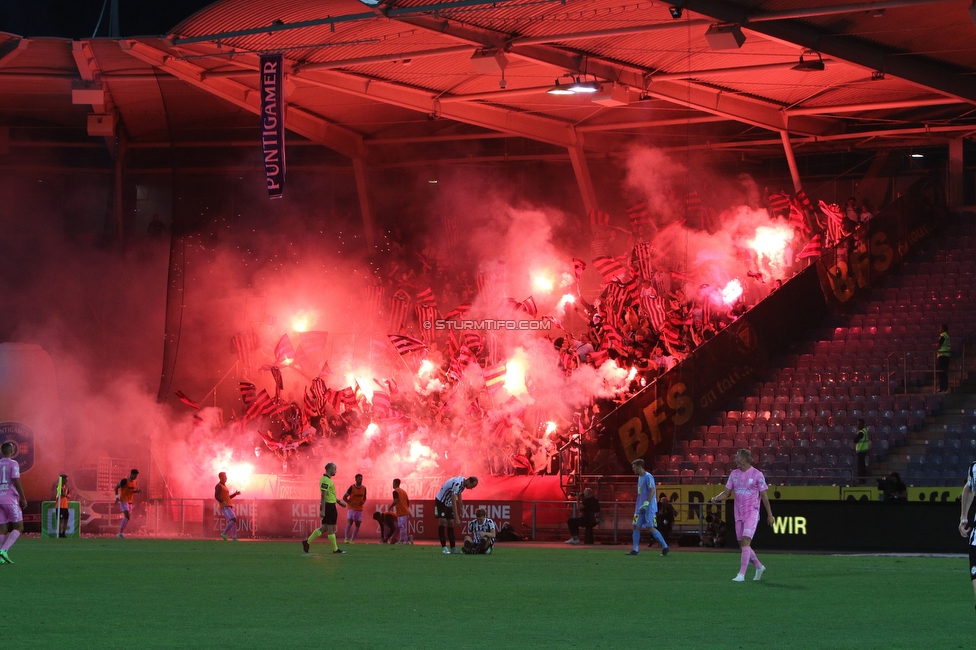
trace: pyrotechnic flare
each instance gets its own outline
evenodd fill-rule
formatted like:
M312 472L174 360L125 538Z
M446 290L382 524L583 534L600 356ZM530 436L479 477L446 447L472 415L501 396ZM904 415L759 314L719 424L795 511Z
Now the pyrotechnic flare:
M722 290L722 299L724 303L728 305L732 304L741 297L743 290L741 284L738 279L732 279Z

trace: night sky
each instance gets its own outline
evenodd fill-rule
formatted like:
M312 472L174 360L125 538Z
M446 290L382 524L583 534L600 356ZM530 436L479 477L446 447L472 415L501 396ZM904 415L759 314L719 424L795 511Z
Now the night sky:
M106 0L34 0L30 2L18 0L0 3L0 31L27 37L55 37L80 39L91 38ZM207 0L166 0L162 2L148 2L144 0L119 0L119 23L122 37L166 34L181 21L211 3ZM105 14L97 36L108 36L109 6L105 6Z

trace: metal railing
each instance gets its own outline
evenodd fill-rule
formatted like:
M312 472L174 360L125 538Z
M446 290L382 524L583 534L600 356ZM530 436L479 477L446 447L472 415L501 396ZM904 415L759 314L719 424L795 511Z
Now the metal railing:
M567 522L569 518L578 516L578 502L555 501L535 501L523 503L523 517L528 519L524 522L529 532L529 539L533 541L562 537L568 534ZM600 502L601 508L599 522L594 528L594 535L609 539L611 544L621 543L621 535L624 542L630 542L633 527L634 505L633 501L625 502ZM712 514L724 515L724 507L700 502L671 502L680 515L675 522L675 531L703 536L707 527L705 517Z

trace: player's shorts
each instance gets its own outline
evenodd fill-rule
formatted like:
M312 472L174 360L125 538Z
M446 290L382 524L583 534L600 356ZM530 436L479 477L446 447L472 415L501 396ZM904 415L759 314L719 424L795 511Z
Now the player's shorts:
M735 523L736 529L736 536L737 540L747 537L751 539L754 538L756 530L758 526L759 513L758 511L748 515L742 520L737 519Z
M131 502L120 501L121 512L131 514L133 506Z
M337 522L337 507L335 503L326 503L322 519L322 525L335 525Z
M347 512L347 520L356 522L361 523L363 516L363 511L359 510L349 509Z
M59 508L58 510L59 514L58 516L60 520L68 520L69 518L69 509L67 508Z
M434 510L434 519L454 519L455 515L453 507L447 505L441 501L435 499Z
M18 501L12 503L0 503L0 525L11 523L18 523L23 521L23 514Z
M405 531L408 529L409 523L409 514L397 517L397 523L399 528Z
M648 508L645 514L635 513L633 523L634 527L641 528L651 528L655 527L656 512Z
M232 507L226 506L221 508L221 513L224 518L228 520L236 520L236 518Z
M976 582L976 546L971 545L969 548L969 555L970 569L971 579Z
M483 538L476 542L468 540L465 541L462 551L466 554L490 554L493 547L493 539Z

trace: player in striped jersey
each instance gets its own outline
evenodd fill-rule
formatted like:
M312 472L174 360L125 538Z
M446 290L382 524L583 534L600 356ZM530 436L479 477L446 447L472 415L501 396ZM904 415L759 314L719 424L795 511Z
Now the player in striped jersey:
M464 489L471 489L477 486L479 480L473 476L466 478L462 476L458 476L449 479L442 485L435 498L434 515L438 522L438 531L443 555L460 552L455 548L455 527L460 524L460 517L463 506L461 495ZM448 548L448 539L450 543L450 548Z
M471 521L467 526L465 535L463 553L468 554L491 554L495 537L497 533L495 524L492 519L487 518L487 512L485 508L478 508L476 511L476 519Z
M969 550L970 572L974 592L976 596L976 532L970 514L970 510L976 488L976 463L971 463L968 470L966 480L961 497L961 510L958 528L961 535L969 539Z

